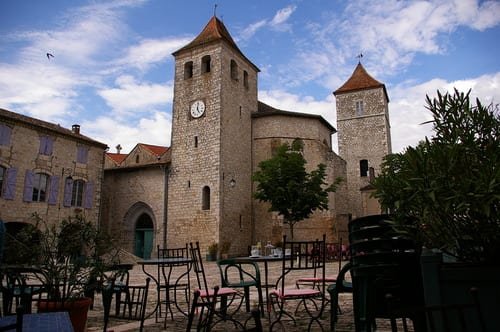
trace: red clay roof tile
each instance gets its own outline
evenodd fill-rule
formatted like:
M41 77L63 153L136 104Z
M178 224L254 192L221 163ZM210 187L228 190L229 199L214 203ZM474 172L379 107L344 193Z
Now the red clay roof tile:
M358 63L352 75L341 87L334 91L334 95L361 90L378 88L381 87L383 88L387 99L388 100L386 89L384 84L378 81L369 75L361 63Z

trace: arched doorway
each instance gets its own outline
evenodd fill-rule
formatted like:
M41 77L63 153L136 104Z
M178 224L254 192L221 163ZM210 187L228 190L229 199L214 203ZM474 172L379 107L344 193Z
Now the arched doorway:
M135 226L134 239L134 255L142 258L147 259L151 258L151 254L153 246L154 234L154 225L152 220L150 216L146 213L142 213L138 218Z

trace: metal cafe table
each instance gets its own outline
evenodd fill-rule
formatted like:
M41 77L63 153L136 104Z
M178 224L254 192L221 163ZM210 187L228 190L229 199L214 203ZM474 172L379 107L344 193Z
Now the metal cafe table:
M154 266L156 269L161 268L168 268L172 269L175 267L185 267L186 269L177 277L173 283L171 283L171 273L168 273L165 282L168 285L174 285L171 287L175 290L176 286L185 279L190 289L190 283L189 272L191 269L192 258L186 257L168 257L166 258L158 258L143 260L136 262L142 267L142 271L155 282L157 289L157 302L153 311L147 316L151 316L154 312L156 315L156 322L158 322L159 312L161 301L161 296L160 292L161 288L161 276L159 277L153 273L146 271L146 266ZM166 304L167 308L165 320L167 318L169 312L172 312L172 305L173 303L179 312L186 316L189 309L188 305L185 311L180 307L176 297L176 292L174 291L174 295L173 299L167 298ZM167 287L167 292L169 291Z
M68 312L52 312L48 313L43 313L23 314L23 323L22 332L51 332L55 331L60 332L74 332L73 327ZM8 316L0 317L0 327L7 326L16 323L16 315L12 315ZM13 331L16 329L8 330L9 331Z

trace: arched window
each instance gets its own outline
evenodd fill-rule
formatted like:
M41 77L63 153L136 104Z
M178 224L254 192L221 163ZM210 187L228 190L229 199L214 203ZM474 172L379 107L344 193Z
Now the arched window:
M202 210L210 210L210 189L208 186L204 186L202 190Z
M2 166L0 166L0 197L2 196L3 190L3 185L6 172L6 168Z
M249 88L248 77L248 73L249 72L245 71L243 73L243 80L244 78L243 83L245 88Z
M360 176L362 177L366 177L368 174L368 168L369 170L368 164L368 160L364 159L362 160L360 160Z
M231 60L230 65L230 71L231 79L236 80L238 80L238 66L235 60Z
M48 175L43 173L36 173L33 177L32 202L45 202L46 198L48 179Z
M205 55L207 56L202 57L202 63L201 70L202 74L205 73L207 73L211 71L211 59L210 55Z
M193 62L191 61L187 62L186 62L184 66L184 79L188 79L193 77Z
M83 203L83 196L85 184L86 183L82 180L74 180L73 182L72 191L71 202L71 206L82 207Z

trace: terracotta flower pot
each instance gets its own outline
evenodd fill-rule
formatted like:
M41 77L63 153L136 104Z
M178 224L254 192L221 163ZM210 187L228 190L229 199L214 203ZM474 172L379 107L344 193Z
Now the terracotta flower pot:
M72 325L75 332L85 332L86 330L87 317L89 308L92 303L92 298L80 298L82 299L71 300L67 300L63 302L59 301L51 300L40 300L38 304L38 312L45 312L68 311Z

